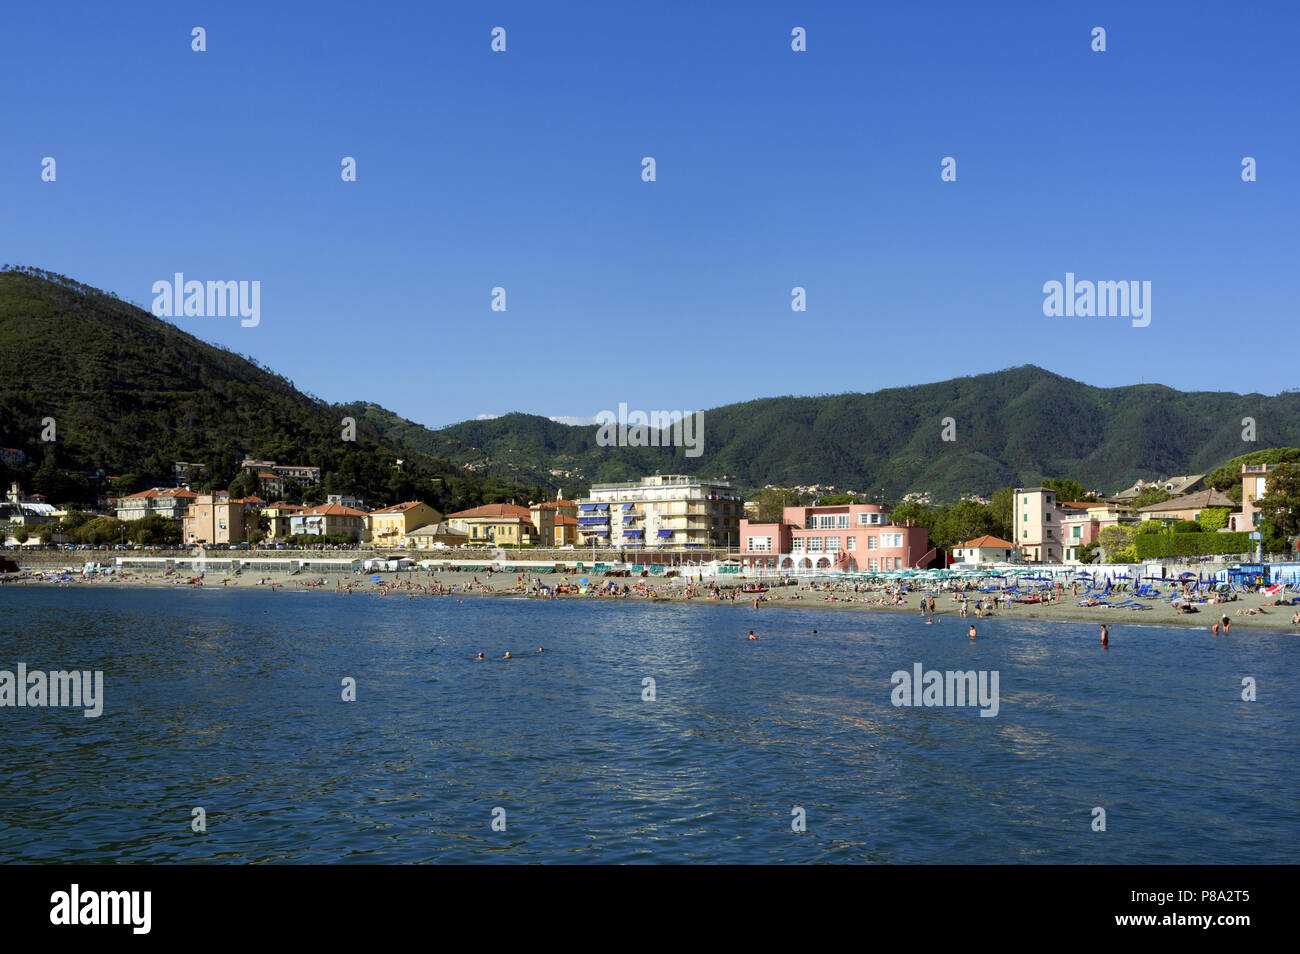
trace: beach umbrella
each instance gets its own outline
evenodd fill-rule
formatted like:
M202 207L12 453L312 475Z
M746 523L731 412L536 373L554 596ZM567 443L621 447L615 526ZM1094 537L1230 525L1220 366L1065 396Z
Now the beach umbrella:
M585 584L588 583L589 579L590 578L584 577L577 581L581 584Z
M375 575L370 578L370 582L378 583L383 581L380 575Z

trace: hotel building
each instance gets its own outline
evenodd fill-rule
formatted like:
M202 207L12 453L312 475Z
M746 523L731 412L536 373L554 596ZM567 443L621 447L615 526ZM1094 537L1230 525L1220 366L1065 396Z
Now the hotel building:
M635 482L593 484L589 495L577 502L578 531L584 546L707 548L732 548L738 546L743 505L742 497L727 482L702 480L683 475L654 475Z
M795 573L892 571L928 566L936 551L929 543L927 528L916 526L898 526L890 523L888 507L874 504L846 504L838 505L784 507L780 523L761 523L742 520L740 526L740 561L751 569L769 569Z

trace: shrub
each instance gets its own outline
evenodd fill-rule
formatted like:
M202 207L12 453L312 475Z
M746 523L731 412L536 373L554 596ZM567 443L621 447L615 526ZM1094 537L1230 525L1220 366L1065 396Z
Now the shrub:
M1191 556L1245 553L1254 548L1247 533L1217 533L1209 533L1139 534L1134 545L1138 559L1156 559L1166 556Z

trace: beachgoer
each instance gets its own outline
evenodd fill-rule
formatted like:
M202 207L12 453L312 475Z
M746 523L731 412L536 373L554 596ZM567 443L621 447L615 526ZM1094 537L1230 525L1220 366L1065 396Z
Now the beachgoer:
M1108 647L1108 628L1105 624L1101 624L1101 643L1102 647Z
M968 636L971 640L976 639L976 628L974 624L971 624L969 628Z

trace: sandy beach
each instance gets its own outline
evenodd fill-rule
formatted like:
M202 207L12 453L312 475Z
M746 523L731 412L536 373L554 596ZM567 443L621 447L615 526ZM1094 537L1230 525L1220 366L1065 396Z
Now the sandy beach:
M1300 634L1300 624L1291 623L1300 606L1273 605L1279 597L1261 593L1243 594L1228 602L1196 604L1197 613L1178 612L1167 603L1173 589L1166 587L1162 598L1136 601L1149 610L1101 605L1081 606L1083 587L1075 594L1068 584L1053 602L1020 603L999 600L994 608L977 610L975 599L990 600L999 594L921 588L898 596L861 584L802 581L792 586L774 586L762 594L742 593L735 581L698 581L548 574L537 576L505 573L411 572L380 574L378 583L370 573L293 573L246 570L233 574L207 572L201 581L184 571L169 574L123 571L109 575L53 577L49 572L29 571L0 577L0 592L11 586L79 587L172 587L212 589L260 589L283 593L330 593L377 598L440 598L461 600L490 597L662 603L722 603L750 613L783 607L913 614L924 625L920 604L926 593L934 595L933 625L979 623L981 618L1105 623L1111 626L1160 625L1207 631L1225 614L1233 627ZM618 594L601 591L607 583L618 586ZM962 617L959 596L966 597L967 615ZM1120 593L1110 600L1132 599L1131 594Z

